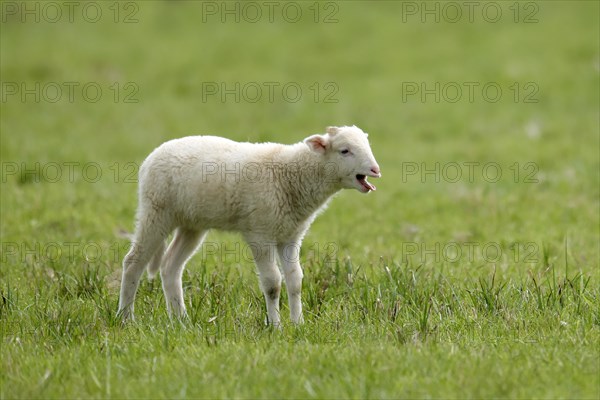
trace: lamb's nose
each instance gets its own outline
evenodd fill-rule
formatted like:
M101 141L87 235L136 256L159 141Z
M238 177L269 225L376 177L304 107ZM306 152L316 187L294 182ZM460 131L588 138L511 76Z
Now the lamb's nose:
M373 167L372 166L371 171L372 173L378 176L381 176L380 168L377 166Z

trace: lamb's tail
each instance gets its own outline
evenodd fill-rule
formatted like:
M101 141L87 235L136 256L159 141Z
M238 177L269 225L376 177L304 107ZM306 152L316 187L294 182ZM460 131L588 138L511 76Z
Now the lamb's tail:
M163 258L166 248L166 241L162 241L156 250L147 267L148 278L153 279L159 271Z

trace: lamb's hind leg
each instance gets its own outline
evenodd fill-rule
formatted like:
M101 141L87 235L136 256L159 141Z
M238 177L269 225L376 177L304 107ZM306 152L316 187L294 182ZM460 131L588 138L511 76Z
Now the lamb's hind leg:
M168 233L164 227L163 221L158 218L146 218L143 220L139 221L130 250L124 258L123 263L123 270L119 303L119 313L122 317L124 321L133 317L135 295L139 284L140 278L148 262L161 246Z
M149 279L153 279L156 275L159 270L163 260L166 248L166 240L163 240L159 245L149 263L147 267L147 273Z
M198 231L179 228L176 233L166 253L161 271L162 283L168 310L170 316L183 317L187 314L183 297L182 280L182 276L185 265L190 256L194 253L206 234L206 231Z

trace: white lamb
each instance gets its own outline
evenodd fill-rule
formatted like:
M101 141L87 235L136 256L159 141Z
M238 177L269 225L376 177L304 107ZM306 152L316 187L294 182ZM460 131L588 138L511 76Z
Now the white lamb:
M124 259L119 311L124 319L133 318L134 300L141 275L147 265L149 275L153 277L160 268L168 314L182 317L186 315L182 286L182 275L185 264L201 243L210 228L215 228L240 232L251 247L266 302L268 323L280 325L279 305L281 274L277 264L277 255L286 281L292 323L302 323L301 289L303 274L299 261L300 243L317 214L338 190L354 188L365 194L375 188L366 177L381 177L380 170L370 148L366 134L356 126L348 127L329 127L326 134L310 136L302 142L291 145L271 143L239 143L224 138L209 136L187 137L166 142L153 151L141 165L139 173L139 202L135 232L130 250ZM167 236L175 230L174 238L165 253Z

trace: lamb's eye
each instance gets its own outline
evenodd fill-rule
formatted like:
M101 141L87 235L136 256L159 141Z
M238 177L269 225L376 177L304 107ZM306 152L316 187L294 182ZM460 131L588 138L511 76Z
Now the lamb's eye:
M341 150L340 153L344 155L349 154L349 150L347 149L343 149L345 150Z

